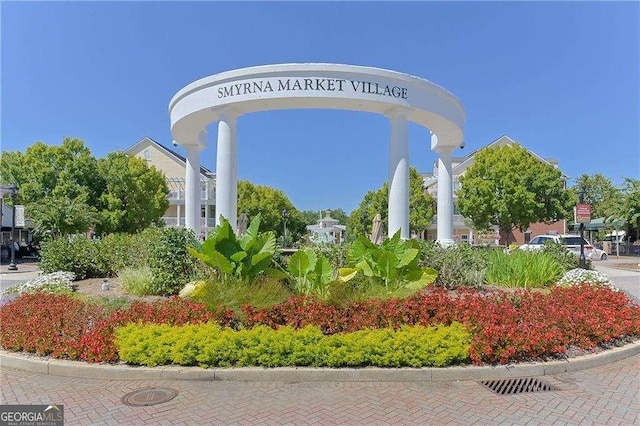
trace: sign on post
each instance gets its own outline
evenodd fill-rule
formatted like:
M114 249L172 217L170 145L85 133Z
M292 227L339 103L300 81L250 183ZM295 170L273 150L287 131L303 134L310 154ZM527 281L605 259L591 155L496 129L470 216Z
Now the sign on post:
M576 219L577 223L587 223L591 221L591 205L589 204L577 204L576 209Z
M22 205L16 205L15 208L15 226L18 227L24 227L25 225L24 206Z

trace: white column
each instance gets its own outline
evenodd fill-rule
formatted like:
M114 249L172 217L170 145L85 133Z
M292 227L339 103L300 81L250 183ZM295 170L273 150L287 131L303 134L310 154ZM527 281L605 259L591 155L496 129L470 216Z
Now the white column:
M180 222L181 212L181 206L182 205L178 204L176 206L177 213L176 214L176 226L179 227L181 226L181 220Z
M236 118L232 116L222 116L218 126L217 156L216 163L216 225L220 225L220 215L227 219L235 232L237 228L237 153L236 130Z
M452 180L452 152L455 147L446 146L442 146L435 149L439 156L438 164L437 189L437 242L446 246L454 244L453 235L453 203ZM432 134L432 146L438 144L433 142L433 138L437 138L436 134Z
M409 239L409 160L408 137L408 121L406 115L400 111L396 111L389 116L391 123L391 135L389 149L389 174L388 223L388 236L391 237L399 230L401 230L400 235L402 239Z
M185 227L194 231L197 238L200 234L200 209L201 199L200 176L200 168L199 157L200 147L193 145L185 145L186 153L185 192Z

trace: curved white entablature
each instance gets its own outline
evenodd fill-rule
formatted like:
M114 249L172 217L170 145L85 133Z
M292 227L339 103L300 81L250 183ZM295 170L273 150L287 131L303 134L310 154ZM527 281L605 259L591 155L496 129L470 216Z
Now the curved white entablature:
M199 153L207 144L207 125L218 121L216 176L216 219L222 216L227 218L235 229L237 217L237 156L236 121L239 116L254 112L282 109L341 109L385 114L392 124L389 157L389 237L400 229L402 238L408 238L409 184L408 122L415 122L431 131L431 148L439 153L442 169L446 171L451 168L451 152L463 144L464 109L458 99L448 91L422 78L390 70L352 65L315 63L292 63L258 66L228 71L200 79L186 86L175 95L169 105L172 135L176 143L184 146L187 151L185 223L199 234L200 191L198 181ZM451 176L444 174L438 179L438 240L444 243L452 243L452 205Z
M198 144L198 134L209 124L220 120L220 115L227 114L236 116L259 111L283 109L339 109L372 112L388 115L396 109L401 109L409 120L427 128L438 135L438 144L456 147L463 142L464 109L458 99L448 91L424 79L399 72L369 67L338 64L278 64L252 67L225 72L206 77L188 85L175 95L169 105L172 134L179 145Z

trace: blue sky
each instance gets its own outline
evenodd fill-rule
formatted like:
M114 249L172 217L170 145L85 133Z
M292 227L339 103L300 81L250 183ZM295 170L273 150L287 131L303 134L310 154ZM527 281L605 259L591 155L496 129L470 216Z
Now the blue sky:
M638 2L261 2L191 2L55 2L1 2L1 150L24 150L36 141L59 145L65 136L81 138L97 157L128 147L146 136L171 147L168 104L175 92L196 79L232 69L265 64L295 62L332 62L386 68L419 76L446 88L459 98L466 110L465 149L453 152L460 157L506 134L541 156L559 159L560 168L570 177L601 172L619 185L625 177L640 178L640 7ZM341 208L350 213L368 190L378 189L387 178L389 123L383 116L351 111L295 110L262 112L241 117L238 122L239 178L283 190L299 210ZM430 151L428 130L412 124L409 128L411 165L424 172L430 172L437 155ZM215 169L215 129L211 129L209 145L200 158L204 166Z

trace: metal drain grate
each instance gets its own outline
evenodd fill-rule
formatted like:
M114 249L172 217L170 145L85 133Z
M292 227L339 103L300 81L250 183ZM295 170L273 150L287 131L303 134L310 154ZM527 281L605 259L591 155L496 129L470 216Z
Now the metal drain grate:
M127 405L132 406L146 406L155 405L167 402L174 398L179 393L176 390L168 388L149 388L131 392L122 397L122 402Z
M558 390L555 387L537 378L514 378L510 379L495 380L481 381L480 383L496 393L502 395L548 391Z

